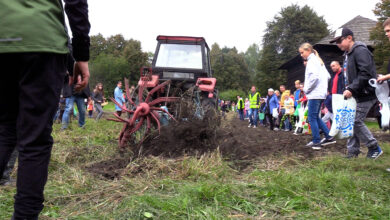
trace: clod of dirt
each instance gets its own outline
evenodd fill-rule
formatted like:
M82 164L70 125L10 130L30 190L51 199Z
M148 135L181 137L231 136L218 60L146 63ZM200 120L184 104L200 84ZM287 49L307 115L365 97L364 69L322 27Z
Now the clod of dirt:
M130 162L130 157L126 158L118 157L116 158L96 163L88 167L86 167L86 170L92 173L96 174L105 178L113 180L118 178L123 175L122 172L127 166Z

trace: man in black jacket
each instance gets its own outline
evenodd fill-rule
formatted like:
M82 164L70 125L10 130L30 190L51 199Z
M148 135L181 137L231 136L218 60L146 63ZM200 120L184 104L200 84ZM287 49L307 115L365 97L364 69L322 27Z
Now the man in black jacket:
M14 0L10 1L0 1L0 12L1 16L0 23L0 64L1 68L0 93L0 151L0 176L4 170L15 147L19 150L16 190L13 219L37 219L43 207L44 198L43 193L48 175L48 169L53 141L51 134L54 115L57 109L66 70L66 55L69 51L68 46L68 37L65 26L65 19L62 1L57 0L26 1L22 0ZM69 82L75 84L75 90L80 91L87 86L89 78L88 62L89 58L89 34L90 26L88 18L88 7L87 0L65 0L65 9L73 36L72 40L73 54L75 61L73 75Z
M340 28L335 33L335 38L330 43L336 42L337 46L343 51L345 51L344 72L346 89L343 94L345 98L355 97L357 104L354 124L353 137L349 139L347 145L348 149L348 153L347 157L350 158L357 157L360 152L360 141L368 147L367 158L376 159L383 153L376 140L365 124L364 121L369 111L376 101L375 89L369 85L368 81L372 78L376 78L376 71L372 53L370 52L365 44L361 42L355 42L353 32L347 28Z

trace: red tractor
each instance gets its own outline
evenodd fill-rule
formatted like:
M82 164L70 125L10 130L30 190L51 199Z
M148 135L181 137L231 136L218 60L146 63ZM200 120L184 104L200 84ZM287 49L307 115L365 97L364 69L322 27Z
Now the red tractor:
M154 127L160 130L160 125L166 125L172 120L188 120L193 118L201 120L205 117L216 117L217 101L218 93L216 89L216 78L213 79L210 62L210 50L204 38L200 37L166 36L157 36L158 42L152 63L152 67L145 67L141 69L141 76L137 86L132 91L129 87L128 80L125 79L125 85L126 97L128 101L127 105L121 106L122 110L128 113L126 119L122 118L115 114L116 118L111 120L124 123L119 139L119 146L122 149L128 146L132 147L141 143Z

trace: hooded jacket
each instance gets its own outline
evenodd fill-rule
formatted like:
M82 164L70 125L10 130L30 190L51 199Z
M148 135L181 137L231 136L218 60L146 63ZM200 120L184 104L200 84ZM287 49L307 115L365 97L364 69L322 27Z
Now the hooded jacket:
M305 74L305 80L304 91L308 99L325 99L327 94L328 84L328 80L330 79L330 75L326 68L324 64L322 64L319 58L313 53L309 55L308 60L306 67Z
M358 103L368 101L376 98L375 92L375 88L371 87L368 81L372 78L377 78L376 70L374 62L373 55L364 43L356 41L350 51L348 51L344 54L345 56L346 69L344 71L346 72L347 82L346 89L350 91Z

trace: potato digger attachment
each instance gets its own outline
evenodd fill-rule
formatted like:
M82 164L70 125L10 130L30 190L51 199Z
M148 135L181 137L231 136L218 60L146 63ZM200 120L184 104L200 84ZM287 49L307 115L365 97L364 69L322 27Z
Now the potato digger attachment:
M141 76L135 89L129 89L129 81L125 78L125 95L127 102L122 106L112 98L111 99L116 105L120 107L127 117L125 119L114 112L115 117L108 120L124 123L119 136L119 146L122 151L127 147L134 148L140 145L145 139L154 130L160 131L161 126L166 126L172 121L192 120L193 119L202 120L206 117L217 117L217 101L218 93L216 89L216 79L212 77L209 54L210 50L204 38L196 37L157 36L158 43L151 68L145 67L141 69Z

